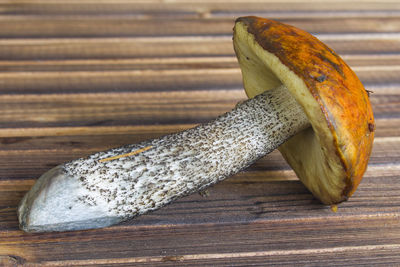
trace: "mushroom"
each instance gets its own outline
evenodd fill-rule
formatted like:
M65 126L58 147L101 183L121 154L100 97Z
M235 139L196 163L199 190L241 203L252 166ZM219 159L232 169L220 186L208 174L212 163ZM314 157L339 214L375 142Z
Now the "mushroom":
M95 154L59 165L42 175L20 203L18 214L21 229L25 231L65 231L106 227L159 208L178 198L206 188L244 169L261 157L278 148L298 177L322 204L332 205L345 201L354 193L367 167L374 136L374 119L367 92L349 66L332 50L307 32L275 21L257 17L243 17L236 20L233 39L234 47L242 72L244 86L249 99L239 104L231 111L210 122L185 131Z

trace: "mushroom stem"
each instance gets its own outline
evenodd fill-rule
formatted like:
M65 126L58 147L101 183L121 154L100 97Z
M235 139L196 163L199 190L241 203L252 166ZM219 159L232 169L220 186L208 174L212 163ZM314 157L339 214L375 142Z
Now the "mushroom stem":
M18 210L21 229L27 231L62 231L98 228L108 226L161 207L180 197L202 190L244 169L261 157L271 152L292 136L310 125L302 109L283 85L239 104L231 111L210 122L185 131L155 139L98 153L60 165L42 175L32 189L23 199Z

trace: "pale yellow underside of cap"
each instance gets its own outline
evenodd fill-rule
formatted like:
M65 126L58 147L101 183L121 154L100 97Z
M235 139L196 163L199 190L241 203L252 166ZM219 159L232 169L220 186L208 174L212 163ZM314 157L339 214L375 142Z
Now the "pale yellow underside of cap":
M293 72L285 65L273 54L263 49L255 40L253 35L248 33L246 26L242 23L238 22L235 27L234 38L234 46L242 72L244 86L249 99L267 90L277 87L282 84L286 86L296 100L303 108L312 126L313 127L302 131L282 145L279 149L286 160L293 169L298 177L313 194L316 197L325 204L332 204L344 201L342 193L346 185L346 174L343 167L334 144L334 139L330 130L322 109L324 103L319 103L310 91L302 79Z

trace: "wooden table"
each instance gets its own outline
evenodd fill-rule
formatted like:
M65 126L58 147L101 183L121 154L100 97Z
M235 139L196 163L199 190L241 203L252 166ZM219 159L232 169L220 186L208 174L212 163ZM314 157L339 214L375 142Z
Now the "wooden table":
M9 266L90 266L94 265L149 266L250 266L287 265L308 266L353 265L400 266L400 2L375 0L350 3L343 1L298 0L285 2L277 0L257 1L182 1L40 0L12 1L0 0L0 265ZM279 20L302 28L314 34L338 52L353 68L367 88L374 92L371 97L376 119L376 138L370 164L363 181L353 198L341 205L336 213L318 203L298 180L278 152L273 152L243 172L209 189L208 196L193 194L158 211L117 226L96 230L61 233L28 234L19 230L16 215L17 204L40 174L59 163L98 151L171 133L207 121L228 110L245 97L242 88L240 71L234 55L231 38L234 19L243 15L258 15Z

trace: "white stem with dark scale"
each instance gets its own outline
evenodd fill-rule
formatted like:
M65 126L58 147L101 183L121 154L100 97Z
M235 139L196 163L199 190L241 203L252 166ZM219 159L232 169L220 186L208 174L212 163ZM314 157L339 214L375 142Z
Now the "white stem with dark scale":
M98 153L57 166L43 175L22 201L18 210L21 228L26 231L63 231L96 228L108 226L161 207L180 197L202 190L244 169L261 157L271 152L293 135L310 125L306 115L283 85L239 104L231 111L210 122L185 131L155 139Z

